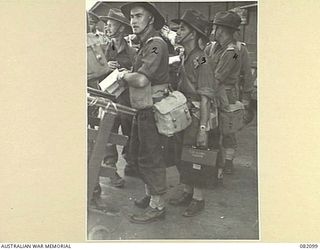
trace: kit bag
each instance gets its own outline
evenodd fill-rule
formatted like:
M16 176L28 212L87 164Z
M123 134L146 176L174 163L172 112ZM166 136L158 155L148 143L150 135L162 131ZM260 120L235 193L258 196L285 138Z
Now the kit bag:
M153 107L154 107L154 112L156 124L159 133L168 137L172 136L176 133L181 131L188 127L191 124L192 120L189 110L187 106L187 100L185 96L181 92L177 91L172 91L174 92L169 92L168 96L167 96L160 101L155 103Z
M101 77L106 74L107 70L107 61L104 54L100 43L96 37L95 38L95 34L89 33L87 35L87 76L88 80L96 79Z
M229 106L229 110L227 111L225 110L220 112L219 120L220 124L220 129L223 135L224 134L228 134L235 133L244 127L245 123L244 122L244 118L245 112L243 104L239 101L237 101L236 104L230 104Z

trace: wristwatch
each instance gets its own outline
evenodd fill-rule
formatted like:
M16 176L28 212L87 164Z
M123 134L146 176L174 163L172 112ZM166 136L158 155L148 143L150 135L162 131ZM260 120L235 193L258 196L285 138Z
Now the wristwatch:
M200 131L206 131L206 126L204 125L200 125Z

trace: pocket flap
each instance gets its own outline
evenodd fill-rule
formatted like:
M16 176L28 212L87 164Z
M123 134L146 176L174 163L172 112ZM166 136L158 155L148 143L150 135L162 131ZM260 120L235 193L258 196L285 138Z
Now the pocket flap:
M186 98L181 92L177 91L173 91L173 92L168 95L170 96L168 96L160 101L160 102L155 103L154 106L161 114L166 114L186 103L187 99Z

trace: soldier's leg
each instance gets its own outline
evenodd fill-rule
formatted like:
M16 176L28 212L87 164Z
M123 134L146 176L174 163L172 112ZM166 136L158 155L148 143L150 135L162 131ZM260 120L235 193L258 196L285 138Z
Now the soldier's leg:
M166 193L166 170L164 161L162 157L161 140L160 136L157 130L152 109L148 109L146 110L138 111L137 117L138 125L139 144L138 163L138 167L140 175L147 187L147 191L150 195L150 201L149 205L143 213L131 216L131 222L136 223L148 223L164 217L165 213L165 204L163 195Z
M222 140L222 136L220 132L220 130L218 127L213 130L209 132L208 144L210 148L212 148L216 150L218 150L217 159L216 159L214 171L211 172L213 176L212 177L214 184L222 184L223 182L223 176L224 160L224 156L225 154L224 149L221 144Z
M203 188L202 188L195 186L193 190L193 194L192 199L187 209L184 211L183 216L187 217L191 217L196 215L203 211L205 206L205 202L203 192Z
M119 175L117 172L117 168L116 166L118 159L118 155L117 148L115 144L107 143L106 150L106 152L103 163L102 162L102 167L110 168L114 168L114 172L108 176L110 178L111 182L110 182L112 186L117 187L123 187L124 185L124 181ZM118 131L120 124L120 119L119 115L118 115L115 120L114 127L113 125L112 132L114 133L118 133Z
M121 115L121 128L123 135L124 135L128 136L128 140L127 144L123 147L122 154L126 162L126 165L124 171L125 171L125 175L132 176L136 176L138 175L137 171L137 167L135 161L132 160L130 156L129 150L131 138L132 118L131 116L127 115Z
M134 161L132 161L130 156L129 155L129 148L130 146L132 122L133 118L131 115L124 114L120 114L120 121L122 133L123 135L128 136L128 140L127 145L124 146L122 152L123 157L126 161L125 171L125 175L133 176L137 176L137 168ZM129 91L128 89L122 93L117 100L119 104L129 107L131 107L129 95Z
M158 132L156 126L152 109L148 109L141 112L138 118L138 125L139 145L138 162L139 170L145 182L148 186L151 195L160 195L166 193L166 170L163 157L161 145L161 136Z
M236 135L235 133L230 133L232 134L223 135L222 142L222 144L225 150L225 158L224 173L228 174L232 174L234 168L233 164L233 160L235 155L235 151L237 146ZM226 93L230 104L235 104L238 99L239 101L239 92L236 86L234 86L228 89L227 89Z
M234 156L235 158L235 153L237 145L236 137L235 133L231 133L233 134L223 135L223 140L222 142L225 149L225 156L224 173L228 174L232 174L234 170L233 162Z

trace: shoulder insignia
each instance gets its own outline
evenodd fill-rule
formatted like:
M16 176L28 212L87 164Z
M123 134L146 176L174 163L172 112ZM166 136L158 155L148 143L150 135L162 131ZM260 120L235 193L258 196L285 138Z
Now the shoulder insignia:
M200 63L199 62L199 57L198 56L193 60L194 66L195 69L199 67Z
M195 70L196 69L202 64L206 63L206 61L207 61L205 56L200 56L202 57L197 56L193 61L194 65Z

